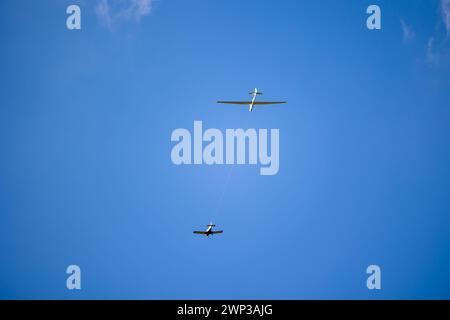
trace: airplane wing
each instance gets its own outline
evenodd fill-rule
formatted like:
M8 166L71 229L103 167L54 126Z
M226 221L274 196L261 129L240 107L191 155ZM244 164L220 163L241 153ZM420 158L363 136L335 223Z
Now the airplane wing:
M212 231L212 234L218 234L223 233L223 230L220 230L216 231Z
M217 103L226 104L233 104L244 105L248 105L252 103L252 101L217 101Z
M203 231L195 231L192 233L197 234L203 234L203 235L207 233Z
M226 104L231 104L244 105L248 105L252 104L252 101L217 101L217 103ZM275 104L281 104L288 103L285 101L255 101L254 100L253 105L258 105Z
M256 101L252 104L257 105L275 104L283 104L288 102L284 101Z

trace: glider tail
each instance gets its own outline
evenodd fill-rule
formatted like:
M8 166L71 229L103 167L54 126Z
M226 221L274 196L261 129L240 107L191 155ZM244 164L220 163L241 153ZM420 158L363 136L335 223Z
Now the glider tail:
M260 92L256 89L258 88L255 88L254 91L248 93L251 95L262 95L263 93L264 92Z

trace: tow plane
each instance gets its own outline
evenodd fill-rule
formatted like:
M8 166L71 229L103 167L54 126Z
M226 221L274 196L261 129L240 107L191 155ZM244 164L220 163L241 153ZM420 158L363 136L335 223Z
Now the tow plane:
M212 228L216 226L216 225L211 222L211 223L207 225L207 227L206 231L196 231L192 232L195 234L199 234L204 235L208 237L210 235L223 233L223 230L221 230L213 231Z

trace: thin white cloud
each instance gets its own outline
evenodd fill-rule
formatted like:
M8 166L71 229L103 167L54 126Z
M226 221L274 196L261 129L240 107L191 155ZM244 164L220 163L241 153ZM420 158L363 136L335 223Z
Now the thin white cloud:
M441 8L443 19L444 24L446 28L447 36L450 36L450 0L441 0Z
M147 15L151 12L152 4L152 0L134 0L133 3L133 9L135 17L135 18L139 20L142 17Z
M449 45L450 31L450 0L440 0L439 2L440 6L439 9L441 13L442 22L445 28L445 32L443 36L441 32L440 32L433 35L428 38L426 50L426 60L430 65L434 65L442 68L445 66L450 66L450 49Z
M103 24L110 29L119 21L128 21L133 20L138 22L144 17L151 13L152 8L153 0L99 0L95 9L95 11L102 24Z
M98 4L95 9L95 11L97 15L100 20L106 27L111 28L112 26L112 19L110 13L110 8L108 4L107 0L101 0Z
M401 20L400 21L403 34L403 40L406 41L412 40L415 36L415 34L411 26L407 24L406 23L403 19Z

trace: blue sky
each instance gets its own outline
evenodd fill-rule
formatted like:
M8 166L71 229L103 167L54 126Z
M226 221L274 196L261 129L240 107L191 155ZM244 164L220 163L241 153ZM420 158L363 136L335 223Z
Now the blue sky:
M386 1L198 1L167 0L151 1L47 1L1 1L0 6L0 298L34 298L241 299L397 299L450 298L450 5L448 0ZM202 120L205 128L280 128L280 170L276 176L260 176L258 166L175 166L170 160L172 130L179 128L193 129L193 120ZM256 85L267 99L285 99L290 103L247 112L246 108L216 105L216 99L243 99ZM82 269L82 291L66 290L66 266L77 263ZM375 263L382 269L382 291L369 291L366 287L366 268ZM366 27L366 7L374 3L382 9L382 30L369 31ZM72 3L81 6L82 30L66 30L66 7ZM210 240L191 233L213 220L225 233Z

